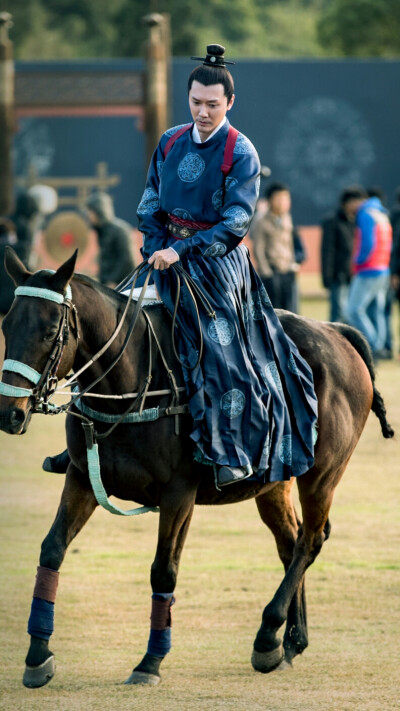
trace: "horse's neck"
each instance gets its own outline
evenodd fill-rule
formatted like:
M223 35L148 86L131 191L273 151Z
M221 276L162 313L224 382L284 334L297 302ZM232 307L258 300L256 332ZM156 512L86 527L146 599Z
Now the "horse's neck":
M74 365L75 373L97 354L115 331L122 316L125 304L119 296L103 289L94 282L78 278L74 282L74 298L78 313L79 325L81 333ZM151 390L162 390L170 387L170 380L167 375L167 369L153 340L151 362L149 356L149 333L144 316L140 312L135 327L124 352L117 364L94 388L95 392L107 394L120 394L128 392L137 392L143 387L146 377L151 374ZM134 301L129 310L124 324L118 337L103 356L86 370L78 379L81 389L100 377L121 351L127 332L132 321L135 305ZM162 307L154 307L149 315L168 365L168 370L172 369L178 382L182 379L179 365L173 355L171 333L171 319Z
M78 279L74 279L74 300L77 310L80 335L74 366L75 373L92 359L103 347L114 333L122 316L124 305L118 296L104 290L93 282ZM131 337L117 366L96 385L95 391L117 394L137 387L139 380L137 368L142 359L141 344L143 334L145 327L143 318L139 318L136 324L133 336ZM105 353L80 376L80 384L84 387L101 375L121 351L132 316L132 310L129 310L121 331Z

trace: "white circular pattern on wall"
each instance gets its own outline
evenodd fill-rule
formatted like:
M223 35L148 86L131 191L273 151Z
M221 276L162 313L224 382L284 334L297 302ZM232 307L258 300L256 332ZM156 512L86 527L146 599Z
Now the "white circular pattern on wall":
M184 157L179 164L178 169L178 175L180 179L184 182L193 182L197 180L203 173L205 169L205 162L203 158L196 153L187 153Z
M297 196L305 198L319 207L328 207L337 201L338 193L347 185L364 183L366 170L375 160L375 152L368 126L360 113L348 101L327 96L314 96L297 103L288 114L281 127L275 149L275 161L293 191Z

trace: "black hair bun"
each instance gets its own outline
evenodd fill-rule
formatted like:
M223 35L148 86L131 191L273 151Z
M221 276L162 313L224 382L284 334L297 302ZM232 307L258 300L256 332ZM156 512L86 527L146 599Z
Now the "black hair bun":
M208 54L216 56L223 56L226 48L221 45L217 44L209 44L211 45L207 45L207 54Z

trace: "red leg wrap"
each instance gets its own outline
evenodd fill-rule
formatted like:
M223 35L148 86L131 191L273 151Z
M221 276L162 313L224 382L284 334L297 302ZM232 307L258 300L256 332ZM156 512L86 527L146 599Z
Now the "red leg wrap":
M34 597L54 603L56 598L59 576L59 572L42 566L38 566L33 596Z

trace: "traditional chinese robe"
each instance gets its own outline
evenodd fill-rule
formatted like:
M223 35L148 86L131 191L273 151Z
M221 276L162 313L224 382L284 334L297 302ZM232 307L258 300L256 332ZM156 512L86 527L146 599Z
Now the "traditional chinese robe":
M245 136L239 132L234 149L232 168L226 180L224 203L223 178L221 167L229 126L227 122L205 143L194 143L190 130L180 136L164 160L164 149L168 140L180 127L171 128L162 137L151 162L145 190L138 209L139 226L144 238L143 255L148 258L157 250L172 246L179 255L183 266L202 288L216 313L216 319L211 319L199 305L204 341L204 354L200 365L193 370L184 369L193 424L192 439L197 445L195 458L220 465L242 466L271 481L283 480L306 472L313 464L313 428L318 414L311 370L283 330L263 286L250 261L248 250L241 242L248 230L258 196L260 163L256 150ZM194 307L187 290L183 289L178 313L176 334L183 364L195 365L198 356L199 336ZM153 272L157 289L167 309L172 313L176 287L176 276L173 269ZM169 215L193 222L209 223L213 225L185 239L175 239L165 226Z

